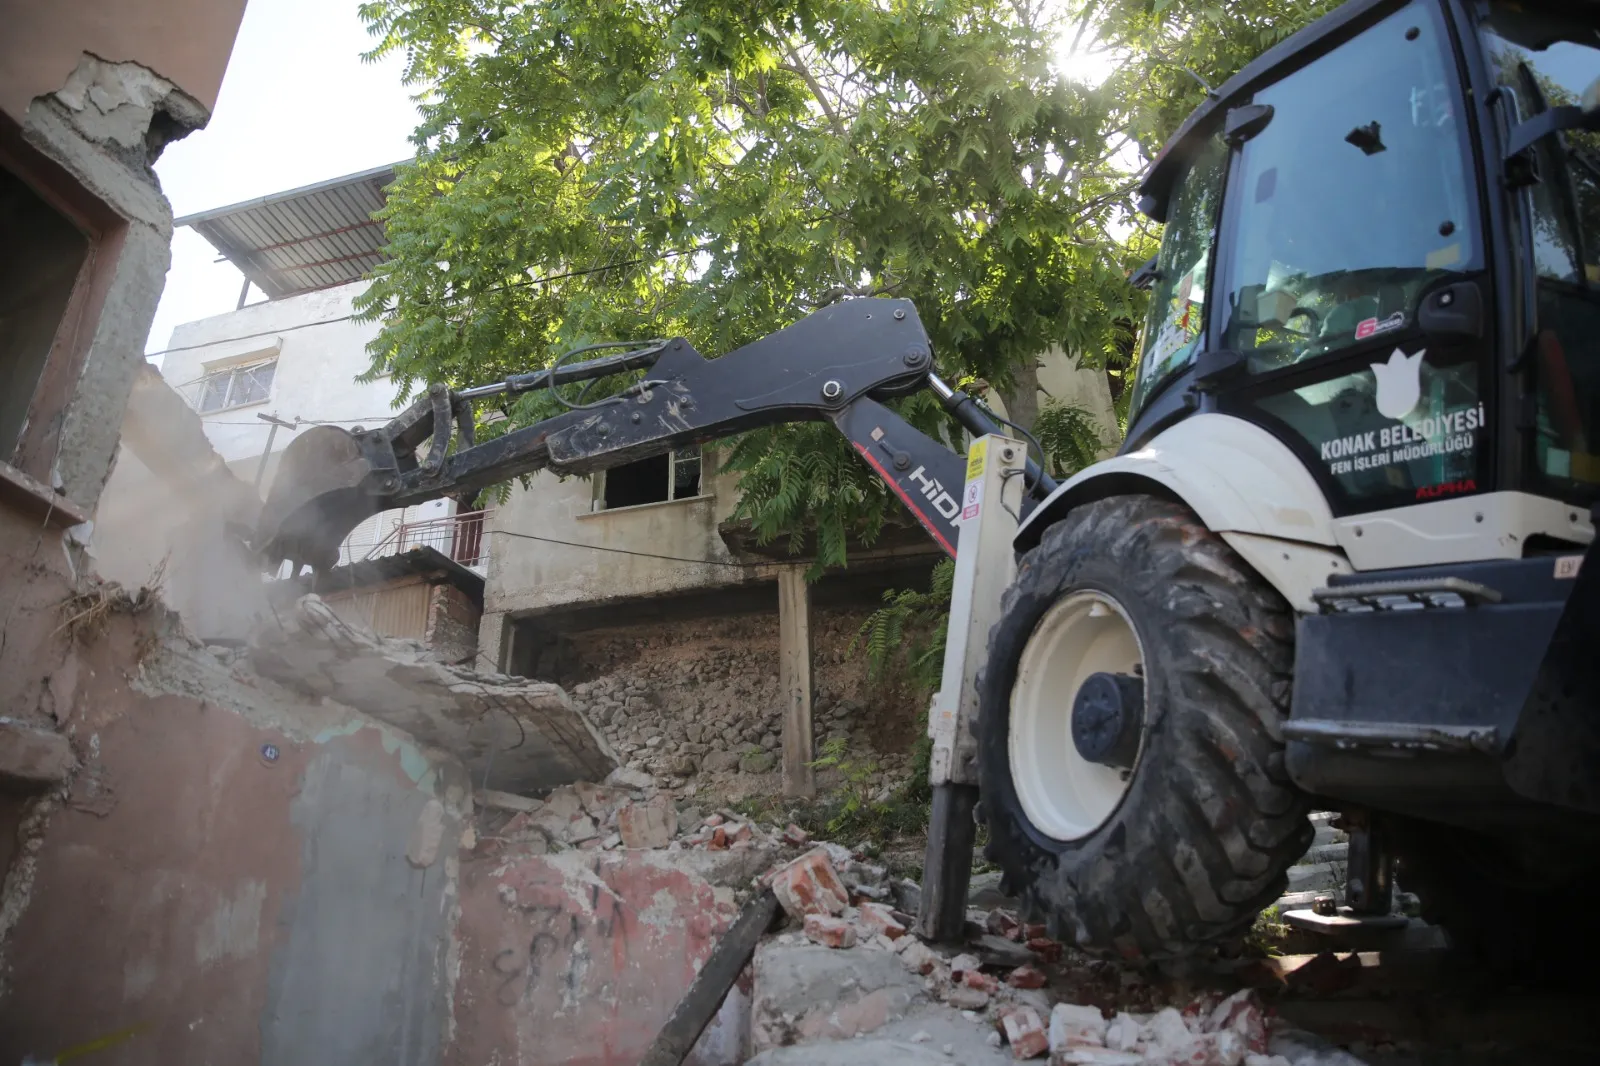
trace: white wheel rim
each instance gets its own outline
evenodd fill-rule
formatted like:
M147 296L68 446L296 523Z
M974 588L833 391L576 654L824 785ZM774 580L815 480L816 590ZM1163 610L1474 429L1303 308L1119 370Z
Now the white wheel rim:
M1114 811L1127 790L1132 774L1087 760L1078 752L1071 735L1072 704L1083 681L1096 672L1136 674L1144 659L1139 638L1122 607L1110 595L1084 589L1067 596L1045 613L1024 648L1011 695L1009 742L1010 769L1021 807L1034 827L1052 839L1065 842L1081 839L1095 831Z

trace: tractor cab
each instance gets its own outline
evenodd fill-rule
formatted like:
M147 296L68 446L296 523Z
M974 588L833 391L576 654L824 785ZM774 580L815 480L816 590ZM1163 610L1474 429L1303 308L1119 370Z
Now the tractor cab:
M1125 452L1138 450L1164 429L1198 411L1247 419L1286 445L1316 480L1335 520L1456 498L1481 497L1473 511L1518 510L1518 521L1491 519L1486 525L1520 531L1519 551L1587 542L1589 506L1600 501L1600 4L1486 0L1354 0L1248 65L1192 116L1155 163L1142 191L1141 209L1167 227L1151 278L1151 299Z

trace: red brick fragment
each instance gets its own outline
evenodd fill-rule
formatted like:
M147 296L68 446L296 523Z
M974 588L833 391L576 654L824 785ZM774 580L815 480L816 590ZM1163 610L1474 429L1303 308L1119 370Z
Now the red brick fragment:
M1042 937L1036 937L1026 940L1026 947L1040 958L1045 963L1059 962L1063 954L1063 946L1059 942Z
M818 847L800 856L774 872L771 878L771 885L786 913L793 918L802 919L809 914L840 914L847 905L847 893L824 849Z
M853 926L844 919L828 915L814 913L806 915L803 925L805 935L814 942L830 948L851 948L857 943L857 935Z
M1032 965L1024 965L1012 971L1006 979L1008 985L1022 989L1035 989L1043 987L1047 982L1046 975Z
M992 994L998 991L999 983L997 979L978 970L972 969L960 972L960 981L966 987Z
M806 846L810 839L809 834L797 825L791 823L784 831L781 838L784 843L796 847Z
M992 934L1016 941L1021 939L1022 926L1014 916L1003 910L998 908L989 912L986 918L985 925L987 931Z
M859 904L860 924L874 935L882 935L892 940L898 939L906 933L906 927L893 916L892 909L888 905L869 901Z
M1037 1011L1031 1007L1013 1007L1002 1012L1000 1019L1001 1029L1015 1059L1024 1060L1040 1057L1049 1051L1048 1033Z

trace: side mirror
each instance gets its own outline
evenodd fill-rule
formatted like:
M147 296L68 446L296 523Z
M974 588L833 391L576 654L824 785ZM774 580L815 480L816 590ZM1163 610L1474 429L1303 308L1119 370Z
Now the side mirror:
M1137 289L1148 291L1152 288L1160 276L1157 257L1153 257L1132 272L1129 279L1130 284Z
M1600 78L1596 78L1583 93L1580 106L1566 106L1550 107L1521 123L1511 131L1506 157L1509 161L1521 155L1540 140L1555 133L1578 129L1589 130L1600 129Z

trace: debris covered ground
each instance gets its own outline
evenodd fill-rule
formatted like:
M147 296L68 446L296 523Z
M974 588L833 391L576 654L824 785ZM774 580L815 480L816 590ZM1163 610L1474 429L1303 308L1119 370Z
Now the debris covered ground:
M854 828L848 846L790 822L788 804L727 805L614 758L605 738L556 685L445 666L412 643L379 639L332 616L314 596L278 613L244 646L201 645L155 600L106 594L78 673L56 670L57 717L74 753L29 810L21 862L3 890L4 964L17 974L4 1046L46 1056L140 1022L141 1061L377 1061L514 1066L638 1066L755 902L781 903L782 922L751 941L678 1060L691 1065L1035 1062L1279 1066L1507 1066L1582 1061L1592 1012L1495 993L1463 994L1435 942L1416 952L1325 953L1306 933L1180 971L1150 972L1088 958L1023 919L991 873L974 876L964 943L928 945L914 935L919 886Z

